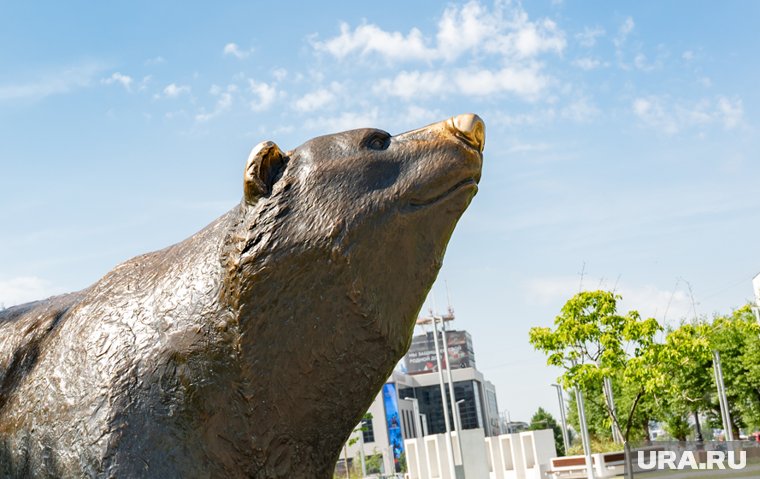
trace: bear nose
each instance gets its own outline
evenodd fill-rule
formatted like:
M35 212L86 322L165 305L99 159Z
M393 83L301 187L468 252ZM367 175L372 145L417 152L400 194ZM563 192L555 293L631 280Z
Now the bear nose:
M467 114L462 114L451 118L451 124L463 138L468 143L482 153L484 147L485 139L485 125L482 119L476 114L469 113Z

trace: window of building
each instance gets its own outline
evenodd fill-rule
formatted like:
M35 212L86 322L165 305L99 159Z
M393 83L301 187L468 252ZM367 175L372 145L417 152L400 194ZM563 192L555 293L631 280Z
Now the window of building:
M373 423L371 419L363 418L361 423L362 425L362 429L363 439L364 443L374 443L375 441L374 434Z

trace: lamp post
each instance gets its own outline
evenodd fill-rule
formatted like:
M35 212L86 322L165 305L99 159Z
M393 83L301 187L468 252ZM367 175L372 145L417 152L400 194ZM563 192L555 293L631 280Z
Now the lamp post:
M441 322L441 332L442 346L445 357L445 365L447 373L447 377L449 393L449 398L451 406L452 415L454 422L455 429L457 433L457 441L459 445L460 461L460 465L462 464L461 447L461 434L459 428L459 416L457 404L456 402L450 363L450 359L448 351L448 345L446 335L446 329L443 317L438 318Z
M449 419L446 397L446 389L444 383L443 373L441 363L440 352L438 344L438 336L437 319L434 315L432 319L434 330L434 335L436 358L439 376L440 391L446 432L445 435L445 440L448 453L447 456L451 478L457 477L456 470L454 463L454 455L451 437L451 429Z
M562 426L562 432L565 454L566 456L568 450L570 446L566 419L566 415L563 395L561 386L558 384L552 384L551 386L555 388L557 391L558 398L560 410L560 415Z
M595 479L595 477L592 463L590 442L585 414L585 410L582 391L576 387L575 390L577 404L584 452L588 479Z
M364 433L363 427L359 434L360 446L360 454L361 464L362 478L366 477L367 473L366 468L366 460L365 456L364 447L365 446L363 437Z
M464 403L465 399L461 399L456 402L456 408L457 412L456 417L456 428L458 448L459 455L460 461L460 465L463 469L464 462L463 455L462 436L462 432L461 417L459 413L459 409L462 403ZM462 477L464 477L464 472L462 469Z
M724 383L721 364L720 354L717 350L713 350L713 361L714 371L722 420L725 432L725 437L726 441L734 441L733 431L728 401L726 396Z
M512 433L511 422L511 418L510 413L508 409L505 409L506 417L506 424L507 434L511 434Z

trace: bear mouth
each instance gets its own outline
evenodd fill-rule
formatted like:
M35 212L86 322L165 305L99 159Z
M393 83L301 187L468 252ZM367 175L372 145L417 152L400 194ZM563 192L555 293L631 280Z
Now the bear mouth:
M463 191L468 190L474 194L478 189L476 177L468 177L461 180L446 190L438 194L431 197L410 200L409 205L412 209L416 209L440 203L450 197L454 196Z

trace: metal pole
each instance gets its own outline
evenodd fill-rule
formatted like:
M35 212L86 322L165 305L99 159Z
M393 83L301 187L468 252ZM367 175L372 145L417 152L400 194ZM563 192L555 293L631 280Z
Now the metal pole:
M575 391L578 410L581 433L586 465L588 479L595 479L591 455L590 441L588 432L582 391L577 387Z
M445 360L445 366L447 374L449 397L454 425L457 435L457 439L459 455L459 465L463 464L461 444L461 433L458 427L459 422L458 413L458 409L456 406L456 402L451 371L450 360L448 352L448 345L446 335L446 331L443 317L439 317L441 324L442 343Z
M364 431L362 430L359 437L360 441L360 454L361 464L362 478L365 478L367 474L366 469L366 462L364 448L364 441L363 439Z
M440 389L445 426L446 431L445 436L445 440L448 453L448 464L451 478L456 478L456 471L454 463L454 459L453 446L451 440L450 427L444 382L442 367L438 342L438 332L436 319L433 316L434 335L436 358L439 376Z
M721 410L726 439L728 441L734 441L733 431L728 401L726 396L720 357L720 353L716 350L713 351L714 365L714 370L717 388Z
M612 434L613 440L617 443L622 444L624 440L622 433L618 427L616 411L613 392L611 382L608 377L603 377L603 385L604 393L610 406L611 412L614 417L612 424Z
M465 400L461 398L461 400L456 401L456 408L457 412L456 419L456 426L458 449L460 461L460 467L462 468L459 472L462 474L458 477L464 478L464 468L463 470L464 462L463 458L462 433L461 417L459 409L461 405Z
M568 455L568 450L570 446L570 442L569 441L564 400L561 386L557 384L552 384L553 387L556 388L557 392L560 410L560 415L562 427L562 432L565 455Z

